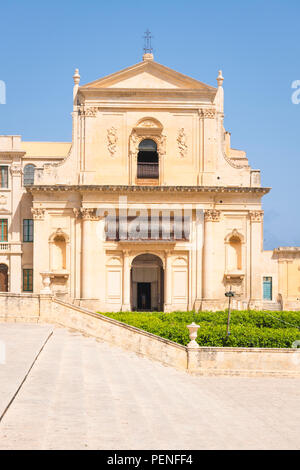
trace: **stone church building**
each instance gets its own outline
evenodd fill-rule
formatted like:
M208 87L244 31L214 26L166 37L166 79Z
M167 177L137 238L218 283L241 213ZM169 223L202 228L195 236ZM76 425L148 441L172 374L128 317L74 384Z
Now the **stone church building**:
M223 127L224 111L223 76L219 71L215 88L156 63L151 53L145 53L141 63L81 86L78 69L74 75L72 126L72 142L23 142L20 136L0 136L0 219L1 229L0 252L0 291L15 293L52 293L77 304L102 311L151 310L167 311L197 309L222 309L228 304L224 293L230 289L236 293L233 301L236 308L298 309L300 292L300 247L280 247L271 251L263 251L263 221L262 198L271 189L261 187L260 170L250 168L245 152L231 148L230 135Z

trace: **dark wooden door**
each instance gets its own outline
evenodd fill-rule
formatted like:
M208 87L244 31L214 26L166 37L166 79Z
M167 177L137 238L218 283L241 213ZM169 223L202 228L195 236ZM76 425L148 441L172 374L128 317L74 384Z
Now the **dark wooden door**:
M6 265L2 264L0 264L0 292L8 292L8 268Z
M138 297L138 310L151 310L151 283L138 283L138 293L137 291Z

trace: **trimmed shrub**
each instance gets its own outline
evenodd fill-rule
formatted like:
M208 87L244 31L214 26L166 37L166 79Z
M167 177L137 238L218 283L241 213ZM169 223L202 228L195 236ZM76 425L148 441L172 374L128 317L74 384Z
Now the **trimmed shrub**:
M228 313L224 311L212 312L175 312L171 313L151 312L129 312L105 313L104 315L183 345L187 345L189 341L189 334L187 325L193 321L200 325L197 340L200 346L254 347L271 348L290 348L293 342L300 339L300 312L235 311L231 311L230 336L226 339L226 330Z

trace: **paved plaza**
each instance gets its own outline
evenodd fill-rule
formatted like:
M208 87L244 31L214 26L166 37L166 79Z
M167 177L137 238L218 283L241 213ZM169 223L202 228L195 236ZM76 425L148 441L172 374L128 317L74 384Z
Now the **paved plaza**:
M0 341L4 342L6 351L5 364L0 364L0 429L0 449L224 449L300 449L300 379L221 377L198 377L182 372L74 332L48 325L18 324L0 324Z

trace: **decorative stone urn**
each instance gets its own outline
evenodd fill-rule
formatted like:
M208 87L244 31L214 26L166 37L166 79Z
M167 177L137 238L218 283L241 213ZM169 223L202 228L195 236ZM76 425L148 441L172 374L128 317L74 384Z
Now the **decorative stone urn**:
M42 294L50 294L51 296L52 292L50 287L51 283L51 273L49 272L40 272L40 274L42 278L43 289L39 292Z
M191 340L188 344L187 347L190 348L199 348L199 346L197 342L196 341L198 330L201 327L193 322L189 325L187 325L187 327L189 330L189 336Z

